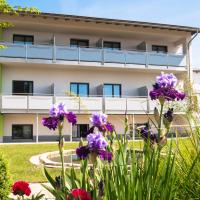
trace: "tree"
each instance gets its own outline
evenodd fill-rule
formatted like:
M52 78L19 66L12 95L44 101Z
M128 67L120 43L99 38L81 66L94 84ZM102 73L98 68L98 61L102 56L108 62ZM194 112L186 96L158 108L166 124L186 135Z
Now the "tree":
M34 13L39 14L39 10L37 8L33 7L24 7L18 6L14 7L10 5L7 1L8 0L0 0L0 13L6 14L7 13L11 13L17 15L15 16L19 15L20 12L27 13ZM13 24L7 21L0 21L0 41L2 41L3 37L2 39L3 31L6 29L13 26ZM0 48L4 48L5 47L4 45L0 45Z

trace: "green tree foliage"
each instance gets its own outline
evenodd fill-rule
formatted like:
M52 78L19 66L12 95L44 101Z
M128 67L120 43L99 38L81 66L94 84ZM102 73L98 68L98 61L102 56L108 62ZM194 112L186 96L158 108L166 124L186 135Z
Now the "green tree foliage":
M14 7L10 5L7 1L8 0L0 0L0 13L7 14L7 13L11 13L17 16L20 12L27 13L34 13L39 14L39 10L37 8L33 7L24 7L18 6ZM13 24L7 21L0 21L0 41L2 41L2 39L3 31L8 28L13 26ZM4 48L4 45L0 45L0 48Z
M7 200L8 198L8 194L9 196L11 186L9 174L8 170L8 166L7 162L3 156L4 155L0 154L0 199L3 200Z

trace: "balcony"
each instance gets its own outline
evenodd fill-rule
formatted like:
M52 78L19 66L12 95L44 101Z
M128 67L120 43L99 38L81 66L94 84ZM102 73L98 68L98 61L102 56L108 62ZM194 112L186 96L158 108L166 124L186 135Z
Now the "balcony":
M46 61L54 63L59 62L59 63L65 61L70 62L72 61L78 64L86 62L87 63L97 63L100 65L105 65L111 63L126 65L143 65L147 67L152 65L155 66L180 67L186 67L186 62L185 55L181 54L168 54L151 52L139 51L116 50L112 50L99 48L75 48L64 46L37 45L25 45L9 43L0 43L6 46L6 49L1 49L0 54L0 59L3 61L7 59L23 59L27 62L28 61L38 60Z
M53 103L57 103L61 102L65 103L68 110L76 113L83 114L90 114L93 112L98 112L102 111L108 114L126 114L124 113L131 114L144 113L148 112L148 97L124 97L120 98L102 97L82 97L60 96L34 96L12 95L3 95L1 98L1 112L4 113L47 113Z

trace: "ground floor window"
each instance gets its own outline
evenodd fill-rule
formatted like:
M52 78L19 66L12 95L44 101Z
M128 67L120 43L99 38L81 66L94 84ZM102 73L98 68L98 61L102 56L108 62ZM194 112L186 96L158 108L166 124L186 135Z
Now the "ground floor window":
M33 81L21 81L13 80L12 87L12 91L13 95L32 95L33 93Z
M77 125L73 126L72 135L73 138L77 138L84 137L82 138L86 137L86 135L89 129L89 124L75 124Z
M33 125L31 124L23 124L25 125L19 124L14 124L16 125L12 125L12 139L33 139Z

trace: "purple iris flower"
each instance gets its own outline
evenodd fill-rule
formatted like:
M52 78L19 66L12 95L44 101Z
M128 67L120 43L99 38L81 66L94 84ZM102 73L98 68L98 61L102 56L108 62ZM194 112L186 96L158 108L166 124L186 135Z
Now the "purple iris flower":
M170 73L171 74L166 74L163 72L161 72L161 75L156 77L156 83L161 87L176 87L177 81L176 75L175 77L174 74Z
M105 126L107 130L107 131L112 132L114 131L114 127L111 123L107 122Z
M73 123L71 124L74 125L77 123L77 117L73 112L69 112L65 114L66 117L69 123Z
M175 87L177 84L177 79L172 73L170 74L164 74L162 71L161 75L156 77L156 82L153 86L153 89L149 94L152 100L161 99L161 98L168 101L182 100L185 98L185 94L175 89Z
M149 141L156 142L157 142L157 135L151 132L148 127L142 127L140 130L141 137L144 138L145 142L146 141L149 139L151 140Z
M88 145L91 151L96 151L101 149L105 149L106 148L108 144L106 140L102 134L103 133L90 133L87 137Z
M42 120L42 124L47 127L51 130L55 130L57 128L59 120L57 119L59 118L53 117L49 117L47 118L43 118Z
M88 146L82 146L78 148L77 147L76 152L77 156L81 159L86 159L88 156L90 152L90 151Z
M149 94L151 98L151 100L157 100L155 99L163 98L168 101L183 100L185 97L185 93L183 93L179 91L172 87L161 87L157 84L155 84L154 86L153 84L153 89Z
M51 107L50 112L50 116L53 117L57 117L62 120L63 120L64 116L65 115L67 114L67 110L65 104L61 102L62 103L55 104Z
M94 127L95 126L100 127L105 124L106 124L107 120L107 115L101 112L99 113L93 113L90 119L90 120Z
M113 155L112 152L104 151L106 150L99 150L98 153L101 160L108 160L106 161L111 162L112 160Z

